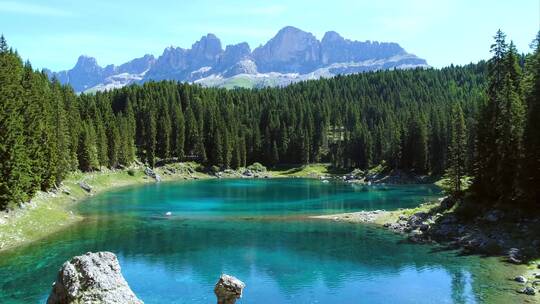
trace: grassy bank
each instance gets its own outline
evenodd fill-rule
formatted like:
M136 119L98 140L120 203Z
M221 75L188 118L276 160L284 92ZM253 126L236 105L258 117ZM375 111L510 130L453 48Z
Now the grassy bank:
M279 166L275 168L270 169L269 171L273 177L288 177L311 178L318 178L324 176L329 177L342 175L350 172L350 170L342 169L337 169L333 168L330 164L324 163L318 163L316 164L312 164L300 166Z
M30 202L22 205L20 209L9 212L0 212L0 251L2 251L37 240L79 221L83 218L72 211L75 204L91 196L120 187L148 183L157 182L144 174L144 167L120 170L105 170L97 172L85 173L78 172L72 173L64 180L59 188L49 192L38 192ZM155 170L161 177L163 181L202 178L209 178L208 175L195 171L197 165L193 163L183 163L164 166ZM90 192L84 191L78 183L85 182L92 188Z

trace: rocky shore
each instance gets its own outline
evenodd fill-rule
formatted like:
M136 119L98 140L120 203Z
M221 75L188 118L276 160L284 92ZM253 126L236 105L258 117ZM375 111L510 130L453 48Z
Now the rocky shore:
M368 211L311 217L318 219L323 219L356 223L370 223L378 225L396 233L404 235L408 241L416 243L438 244L450 250L460 250L465 254L478 254L486 256L498 256L507 263L528 265L528 271L521 276L514 278L508 278L519 284L516 291L529 295L536 295L540 286L540 261L534 261L540 257L540 218L523 214L516 211L491 210L470 218L460 216L456 208L459 203L450 198L446 197L440 199L437 203L421 205L417 208L392 211Z

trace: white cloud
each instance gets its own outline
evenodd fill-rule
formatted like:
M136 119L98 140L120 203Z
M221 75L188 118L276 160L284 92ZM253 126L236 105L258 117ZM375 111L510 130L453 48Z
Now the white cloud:
M48 6L44 5L37 4L25 3L10 1L0 1L0 12L9 13L19 14L36 15L47 16L60 17L73 16L73 13L69 11Z

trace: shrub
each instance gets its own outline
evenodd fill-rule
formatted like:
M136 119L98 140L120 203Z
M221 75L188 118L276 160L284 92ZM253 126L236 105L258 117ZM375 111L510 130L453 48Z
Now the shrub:
M252 171L259 172L266 172L267 170L267 168L263 165L257 162L256 162L246 168Z

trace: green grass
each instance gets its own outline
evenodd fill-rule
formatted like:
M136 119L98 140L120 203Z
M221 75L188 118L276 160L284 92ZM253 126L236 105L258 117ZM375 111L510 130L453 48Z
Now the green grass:
M242 77L234 77L236 78L229 79L224 82L221 86L224 88L228 89L241 88L254 88L255 85L253 81L248 78Z
M279 177L308 177L317 178L321 176L331 176L339 174L344 174L348 172L345 170L339 170L335 169L329 164L317 163L319 164L312 164L300 166L282 166L275 168L269 170L272 176Z
M449 186L448 188L449 179L444 177L434 183L441 188L446 192L448 192ZM472 177L468 176L464 176L461 180L462 184L463 191L467 191L472 183Z

